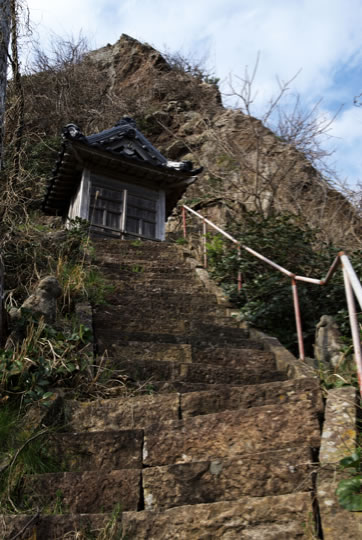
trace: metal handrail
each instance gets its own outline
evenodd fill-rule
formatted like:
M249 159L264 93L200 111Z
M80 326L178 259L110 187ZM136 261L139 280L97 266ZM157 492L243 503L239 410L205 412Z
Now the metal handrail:
M355 355L360 393L362 398L362 354L357 315L355 304L354 295L357 299L362 311L362 286L356 274L348 257L343 251L338 254L328 271L324 279L318 279L296 275L283 267L272 261L258 252L242 244L231 235L197 212L186 205L182 205L183 232L184 237L187 238L186 211L194 215L203 222L203 229L204 243L203 247L204 267L207 268L206 225L209 225L237 246L239 257L241 248L269 265L291 279L292 292L298 340L299 356L300 360L305 360L304 346L297 286L297 281L305 282L320 285L326 285L340 265L342 266L350 324ZM238 275L238 290L241 291L241 274L239 270Z

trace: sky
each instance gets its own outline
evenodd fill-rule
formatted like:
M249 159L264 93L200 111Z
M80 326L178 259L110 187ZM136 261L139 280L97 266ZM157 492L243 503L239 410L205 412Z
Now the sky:
M233 76L234 86L238 87L238 77L244 77L246 67L251 73L258 57L258 67L253 87L255 97L252 112L261 117L271 99L278 93L278 80L285 83L297 75L289 86L291 94L300 96L302 107L307 111L319 104L318 118L328 123L339 112L329 129L329 136L324 142L327 148L335 151L329 162L337 171L342 182L346 179L351 187L362 178L362 155L360 150L362 133L362 108L354 107L353 98L362 92L362 0L27 0L35 36L44 48L53 34L63 37L78 36L80 32L88 39L92 49L117 41L123 32L162 51L177 52L195 59L205 58L208 69L221 80L220 87L225 94L229 93L229 80Z

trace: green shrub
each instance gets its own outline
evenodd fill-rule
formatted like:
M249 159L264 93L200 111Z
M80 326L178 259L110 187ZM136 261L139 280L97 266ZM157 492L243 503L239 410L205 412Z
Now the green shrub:
M210 236L207 244L210 272L227 293L234 304L239 307L241 316L266 332L277 337L284 345L296 353L297 339L290 279L242 249L240 260L235 245L225 239L220 235ZM319 244L318 231L299 226L294 215L281 215L265 218L250 212L242 221L234 224L227 230L242 244L252 248L297 275L303 275L320 279L325 276L338 251L334 246ZM334 316L348 344L349 335L349 326L342 272L338 271L328 285L324 286L298 282L298 290L304 336L307 354L312 355L312 347L316 325L323 314ZM361 251L352 254L352 263L357 273L362 273ZM239 269L242 275L242 290L238 293L236 277Z

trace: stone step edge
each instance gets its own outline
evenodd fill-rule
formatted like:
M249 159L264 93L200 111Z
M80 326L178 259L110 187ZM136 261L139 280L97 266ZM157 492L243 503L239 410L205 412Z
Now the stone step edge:
M117 516L111 513L89 514L39 514L18 514L14 515L0 514L0 533L2 540L11 540L16 537L20 540L27 538L35 532L34 538L41 540L51 540L55 527L57 534L56 538L60 539L59 533L63 535L62 538L67 538L69 534L88 530L91 526L91 533L98 533L103 530L114 521L117 522L117 526L121 528L121 515ZM18 536L22 531L24 531L22 535Z
M288 413L288 408L295 408L296 404L285 403L283 404L270 404L244 409L229 410L191 417L187 417L183 419L169 420L161 422L157 425L157 431L170 431L170 429L190 426L190 427L200 419L205 423L207 423L209 419L216 418L214 419L221 418L227 414L234 414L236 415L243 411L243 418L254 416L259 413L276 411L274 412L280 412L280 408L286 409L285 413ZM63 431L54 435L55 439L58 435L63 438L68 436L72 437L88 435L90 437L96 437L100 434L117 434L137 432L139 434L148 435L153 433L153 429L152 426L147 428L121 429L117 430L85 431ZM311 403L307 401L307 403L303 403L303 408L307 405L311 412L312 416L316 416L316 412L314 411ZM248 453L243 452L240 456L248 455Z
M168 392L160 393L148 391L150 393L140 393L136 390L128 395L108 398L100 398L88 401L78 401L75 399L63 399L63 407L68 403L75 406L79 403L81 407L90 406L97 404L101 405L105 402L111 401L115 403L124 401L126 403L132 401L141 400L145 398L158 397L162 400L164 398L173 396L178 393L182 406L182 399L198 394L202 394L201 398L206 394L212 395L216 392L230 391L231 389L246 391L256 389L263 391L268 388L275 389L280 392L296 383L297 388L290 387L290 391L294 391L297 396L306 392L321 392L319 385L314 378L306 379L289 379L281 381L275 381L251 385L223 384L210 384L211 389L197 390L186 392ZM171 384L176 381L153 381L154 384ZM243 410L255 407L241 407L236 409L226 409L229 410ZM206 385L208 383L199 383ZM286 399L285 403L289 402Z
M161 538L217 538L213 535L217 529L218 538L264 538L266 534L268 538L311 538L315 530L315 522L313 514L313 499L309 491L291 494L261 497L253 497L245 496L235 500L174 507L158 512L147 510L139 512L125 512L122 517L123 528L126 538L152 539ZM252 532L257 527L256 534L244 536L244 531Z
M28 477L34 478L39 477L49 477L60 475L69 475L80 476L85 473L95 473L99 472L106 475L114 471L125 471L128 475L129 471L140 473L153 469L165 469L169 467L185 467L188 465L205 464L217 461L221 463L231 463L240 459L251 460L257 457L265 457L268 462L268 458L279 454L284 455L287 453L293 453L293 451L300 451L304 450L309 453L311 459L310 464L314 466L319 466L319 461L314 461L314 452L313 447L306 445L297 446L291 445L281 448L283 449L272 449L240 454L231 458L226 457L224 458L210 459L180 463L172 463L164 465L153 465L140 468L136 468L124 469L120 468L104 469L88 469L80 471L67 471L65 470L56 472L29 474L25 475L25 478ZM64 435L68 435L76 436L84 432L75 433L69 432L70 433L64 432ZM113 431L101 431L97 432L89 432L94 434L107 433L113 433Z

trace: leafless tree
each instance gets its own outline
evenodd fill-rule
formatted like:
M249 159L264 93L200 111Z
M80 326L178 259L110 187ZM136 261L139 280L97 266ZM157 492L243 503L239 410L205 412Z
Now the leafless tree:
M274 213L291 212L310 225L323 230L323 241L340 243L343 247L356 241L361 233L361 222L357 209L339 188L339 180L329 165L330 152L324 145L334 118L324 117L319 113L318 104L310 111L304 111L297 95L291 107L290 88L294 79L280 84L278 93L268 104L263 114L256 118L253 113L256 66L250 75L247 71L243 77L234 77L230 82L229 96L238 104L226 110L220 110L204 127L209 142L200 148L200 157L207 169L204 182L194 186L187 193L187 197L201 197L207 205L211 203L219 204L221 200L238 214L242 209L256 211L266 217ZM283 102L287 98L288 108Z
M0 0L0 171L2 167L3 142L4 124L5 101L6 95L7 74L8 58L8 50L10 35L10 0Z

